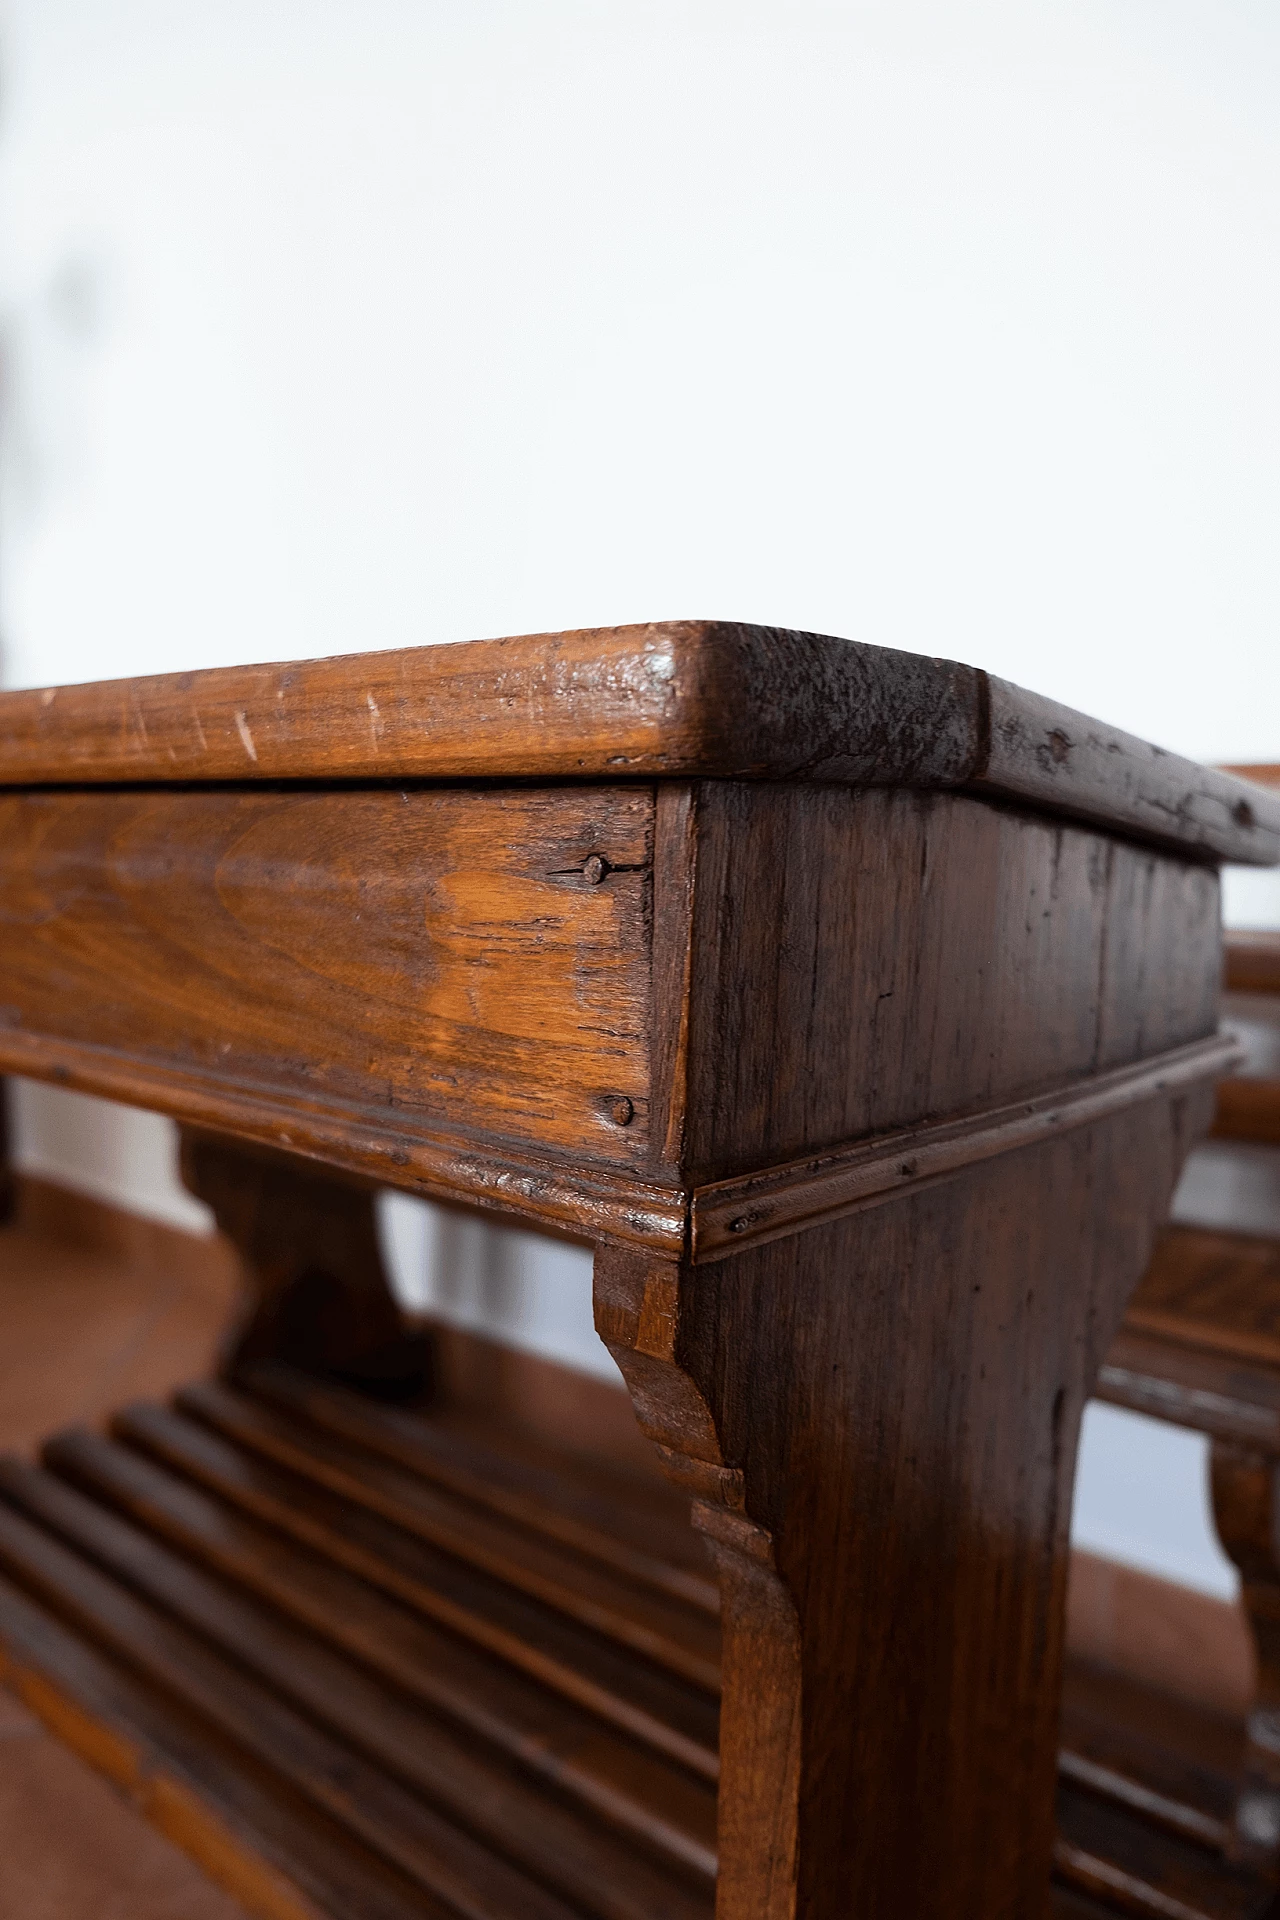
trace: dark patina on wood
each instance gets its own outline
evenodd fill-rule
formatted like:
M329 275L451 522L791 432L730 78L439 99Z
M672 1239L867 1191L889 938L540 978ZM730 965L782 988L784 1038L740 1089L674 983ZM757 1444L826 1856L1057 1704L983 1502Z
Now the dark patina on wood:
M330 1375L393 1338L359 1182L385 1182L579 1237L595 1247L596 1318L669 1477L689 1495L720 1586L723 1653L651 1583L564 1569L477 1517L463 1530L385 1466L356 1469L337 1438L290 1438L316 1402L246 1406L222 1387L120 1425L127 1444L317 1540L359 1578L409 1580L393 1529L415 1528L413 1605L460 1622L439 1593L452 1557L486 1556L488 1653L525 1673L536 1642L561 1694L697 1774L707 1753L704 1702L721 1683L716 1906L721 1920L1038 1916L1050 1901L1068 1518L1079 1420L1232 1051L1218 1036L1218 862L1280 856L1280 804L1259 788L1198 768L966 667L775 630L693 621L0 697L0 1065L157 1107L194 1129L324 1164L355 1179L311 1208L306 1171L191 1140L187 1164L256 1269L262 1305L241 1357L288 1359ZM710 1891L705 1800L674 1797L648 1760L602 1823L658 1821L630 1868L580 1809L539 1824L528 1755L510 1806L521 1871L472 1823L450 1857L485 1917L564 1910L634 1920L705 1910ZM402 1882L450 1903L422 1808L442 1793L463 1827L469 1818L439 1743L423 1745L403 1798L327 1800L334 1748L255 1718L257 1680L220 1699L205 1594L190 1594L191 1671L175 1627L168 1670L179 1707L334 1811ZM143 1561L55 1489L12 1475L0 1554L12 1578L128 1659L146 1622L47 1543L42 1526L141 1582ZM310 1351L292 1308L319 1275L351 1308ZM124 1468L81 1446L51 1460L60 1476L143 1498ZM397 1744L351 1684L342 1737L390 1762ZM1081 1889L1110 1887L1089 1821L1057 1845ZM169 1567L145 1563L157 1605L178 1605ZM19 1603L7 1615L28 1659L40 1635ZM337 1521L339 1500L377 1517Z
M1267 864L1280 857L1280 801L967 665L804 632L706 620L662 622L0 694L0 780L8 784L292 780L620 779L724 776L977 791L1050 809L1230 860Z

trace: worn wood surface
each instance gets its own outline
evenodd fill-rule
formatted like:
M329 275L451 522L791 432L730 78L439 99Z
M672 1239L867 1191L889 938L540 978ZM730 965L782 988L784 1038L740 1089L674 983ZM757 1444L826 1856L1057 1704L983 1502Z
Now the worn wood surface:
M720 1597L656 1528L386 1423L374 1431L327 1389L257 1370L118 1417L112 1441L59 1440L43 1468L0 1475L0 1571L288 1801L323 1816L425 1902L491 1919L693 1920L715 1898L719 1920L870 1920L944 1910L952 1920L1034 1920L1048 1910L1053 1862L1077 1909L1164 1883L1202 1898L1194 1862L1128 1835L1121 1803L1086 1804L1055 1854L1054 1807L1067 1522L1078 1420L1221 1070L1216 856L1262 860L1280 849L1276 803L966 669L802 635L694 623L0 699L11 794L1 802L0 1063L160 1106L185 1122L577 1233L596 1247L597 1320L708 1550ZM266 1283L258 1352L332 1371L333 1352L389 1329L363 1200L308 1199L307 1175L246 1167L213 1146L198 1178ZM900 1154L892 1180L735 1237L733 1207ZM319 1278L334 1287L343 1332L282 1310ZM732 1199L714 1248L697 1228Z
M979 1112L970 1118L873 1137L864 1144L696 1189L692 1198L690 1252L695 1263L718 1259L737 1249L782 1237L888 1201L893 1194L953 1179L970 1168L1121 1113L1153 1097L1171 1098L1213 1076L1237 1057L1231 1036L1215 1036L1132 1067L1114 1069L1059 1092Z
M113 1439L73 1431L49 1443L43 1467L0 1464L0 1641L14 1653L25 1638L21 1609L7 1609L5 1580L79 1633L93 1660L134 1676L164 1718L188 1724L276 1807L320 1813L357 1886L366 1856L402 1878L427 1912L460 1911L481 1920L595 1916L605 1920L707 1920L715 1867L716 1595L675 1495L546 1447L532 1466L520 1429L492 1419L482 1442L466 1437L446 1416L398 1413L279 1367L252 1369L237 1388L193 1388L175 1411L140 1407L119 1419ZM661 1620L671 1656L653 1661L633 1644L644 1620ZM296 1882L315 1878L287 1849L274 1856ZM322 1911L360 1912L358 1902L324 1897ZM691 1661L706 1672L698 1684L674 1671ZM218 1806L226 1792L210 1783L205 1798Z
M747 1587L741 1627L727 1603L720 1832L726 1915L926 1912L944 1885L950 1914L1029 1915L1043 1909L1053 1842L1053 1790L1068 1522L1079 1414L1164 1206L1185 1135L1162 1104L971 1171L963 1180L685 1273L642 1267L632 1255L597 1256L598 1324L630 1383L642 1420L711 1510L742 1516L738 1566L720 1558L722 1583ZM779 1808L778 1782L795 1778L796 1800Z
M1215 876L1199 865L956 796L704 784L671 809L676 879L655 884L655 943L691 953L685 974L656 970L672 1083L670 1127L695 1186L691 1259L682 1265L601 1248L596 1261L597 1321L672 1476L692 1490L725 1592L719 1904L732 1920L930 1910L944 1885L949 1914L1040 1912L1049 1888L1067 1518L1079 1413L1144 1264L1185 1150L1208 1116L1208 1087L1163 1078L1168 1061L1214 1034L1219 958ZM944 1167L908 1151L859 1212L799 1208L780 1238L751 1204L807 1170L767 1171L789 1151L844 1139L850 1146L809 1164L821 1177L890 1161L895 1129L915 1127L924 1146L958 1147ZM1040 1091L1068 1086L1084 1100L1079 1127L1035 1127ZM1109 1111L1104 1096L1111 1075L1127 1090Z
M743 776L920 788L969 787L1218 857L1265 863L1280 856L1280 804L1227 774L1190 763L971 667L811 634L713 621L677 621L30 691L0 695L0 776L9 783L566 778Z
M349 1129L395 1128L397 1118L471 1137L488 1133L624 1165L643 1163L647 1150L649 959L647 925L653 798L649 791L225 794L29 794L0 797L0 1049L11 1069L72 1074L57 1046L88 1049L103 1071L141 1082L135 1096L165 1105L164 1076L189 1089L188 1118L215 1120L219 1095L275 1095L278 1130L287 1134L290 1102L342 1108Z
M1093 834L948 796L707 784L697 794L685 1080L684 1156L687 1173L700 1184L763 1168L806 1151L1041 1092L1209 1035L1215 1029L1219 935L1216 875L1209 869ZM1178 926L1176 946L1154 934L1160 925Z

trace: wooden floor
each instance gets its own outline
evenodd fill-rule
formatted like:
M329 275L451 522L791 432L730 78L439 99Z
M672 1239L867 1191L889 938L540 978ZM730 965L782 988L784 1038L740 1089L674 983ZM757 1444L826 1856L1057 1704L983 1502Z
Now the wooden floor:
M164 1260L164 1234L150 1236L150 1259L138 1260L136 1246L111 1251L57 1240L35 1223L0 1231L0 1451L31 1456L51 1428L70 1423L99 1424L111 1407L132 1396L160 1394L208 1370L235 1299L235 1275L228 1263L183 1261L181 1240L174 1235L173 1260ZM0 1686L0 1914L11 1920L244 1920L244 1909L137 1812L125 1795L51 1734L22 1702Z

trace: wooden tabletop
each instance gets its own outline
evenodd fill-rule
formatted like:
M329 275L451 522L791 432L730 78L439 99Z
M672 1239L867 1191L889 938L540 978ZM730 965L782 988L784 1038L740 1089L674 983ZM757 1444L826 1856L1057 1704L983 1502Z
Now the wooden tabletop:
M1280 796L1175 756L972 667L819 635L715 621L675 621L114 681L0 694L0 783L6 786L304 781L540 780L726 777L965 790L1057 812L1208 857L1264 865L1280 862Z

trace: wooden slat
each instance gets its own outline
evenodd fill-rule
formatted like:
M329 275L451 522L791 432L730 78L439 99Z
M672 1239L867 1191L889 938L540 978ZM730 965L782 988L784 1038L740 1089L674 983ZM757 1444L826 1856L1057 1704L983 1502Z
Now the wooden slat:
M418 1796L370 1765L196 1638L138 1600L10 1508L0 1507L0 1567L43 1604L234 1742L253 1761L287 1783L429 1892L475 1920L502 1920L521 1912L539 1920L569 1920L571 1908L434 1810Z
M144 1815L262 1920L456 1920L455 1910L430 1896L343 1829L247 1761L241 1750L48 1612L7 1580L0 1577L0 1676L57 1737L125 1792Z
M303 1633L276 1613L188 1564L139 1530L39 1469L11 1466L4 1471L4 1496L252 1674L257 1681L338 1738L349 1753L361 1755L390 1780L398 1780L501 1856L505 1855L545 1885L618 1920L667 1911L690 1920L700 1907L658 1865L621 1843L614 1828L542 1791L487 1744L468 1740L311 1634ZM668 1843L693 1840L667 1823L661 1835ZM715 1855L706 1847L701 1867L710 1885Z
M1280 1245L1266 1238L1177 1225L1160 1236L1152 1262L1102 1367L1096 1389L1098 1398L1242 1445L1280 1449Z
M1059 1837L1054 1854L1054 1870L1063 1881L1112 1904L1117 1911L1147 1920L1263 1920L1274 1899L1273 1891L1252 1875L1228 1865L1215 1850L1199 1846L1157 1826L1134 1820L1126 1809L1064 1781L1058 1796Z
M714 1779L718 1765L714 1698L568 1620L554 1610L491 1579L323 1487L241 1451L202 1425L157 1408L137 1407L117 1416L113 1426L118 1437L209 1490L215 1495L542 1682L705 1777Z
M1060 1773L1073 1785L1130 1810L1143 1822L1219 1853L1227 1849L1231 1834L1236 1787L1244 1756L1243 1724L1182 1703L1126 1676L1069 1658L1065 1674L1062 1711Z
M293 1418L304 1445L307 1428L314 1427L405 1468L427 1482L601 1563L638 1585L652 1587L719 1617L720 1600L702 1545L688 1523L688 1501L679 1496L643 1501L617 1475L607 1492L495 1448L467 1441L422 1416L374 1406L356 1395L281 1366L258 1365L237 1376L247 1390Z
M1266 1364L1280 1371L1280 1243L1256 1236L1177 1226L1160 1235L1153 1260L1131 1303L1126 1318L1126 1331L1177 1340L1239 1360Z
M497 1522L573 1562L619 1571L555 1537L564 1516L585 1511L606 1543L628 1537L620 1515L608 1516L598 1477L576 1508L550 1455L524 1478L500 1446L436 1431L420 1416L349 1404L350 1396L277 1373L275 1406L219 1389L204 1405L234 1427L251 1413L265 1434L282 1421L300 1452L314 1444L324 1461L316 1477L295 1473L187 1415L135 1409L118 1422L127 1445L75 1433L49 1443L46 1470L10 1465L0 1475L0 1565L84 1636L90 1658L125 1663L122 1672L287 1803L327 1814L343 1841L483 1920L523 1920L557 1897L591 1920L709 1920L714 1868L713 1721L702 1743L688 1733L691 1693L646 1661L597 1635L325 1483L338 1458L349 1473L360 1458L376 1484L412 1509L421 1493L447 1497L483 1527ZM1223 1864L1240 1730L1178 1711L1115 1679L1073 1671L1065 1695L1055 1915L1131 1914L1201 1920L1261 1920L1259 1883ZM667 1746L619 1732L639 1698L678 1705ZM500 1463L497 1505L461 1492L491 1459ZM680 1745L702 1753L701 1777L672 1762ZM590 1705L562 1672L576 1663L587 1673ZM471 1844L496 1863L496 1879L465 1850ZM548 1679L546 1628L560 1624ZM536 1512L540 1487L551 1501L545 1526ZM430 1820L444 1820L454 1840L442 1842ZM506 1509L504 1488L529 1506Z
M137 1455L85 1433L60 1436L46 1450L46 1464L63 1478L123 1513L137 1525L296 1622L391 1687L398 1699L412 1700L463 1728L601 1819L684 1867L709 1876L714 1873L715 1793L569 1703L372 1591L365 1584L266 1532ZM29 1479L18 1496L56 1527L58 1512L48 1480ZM225 1630L217 1618L213 1632L219 1639Z
M1240 1076L1221 1082L1218 1088L1212 1134L1218 1138L1272 1145L1280 1144L1280 1080Z
M348 1444L313 1430L300 1437L293 1422L246 1396L212 1383L186 1388L177 1398L181 1411L204 1422L239 1445L375 1513L401 1529L677 1674L697 1686L714 1690L719 1676L718 1632L700 1609L683 1606L660 1595L640 1592L605 1568L426 1484L400 1468L382 1464Z
M1265 763L1251 763L1225 766L1222 770L1264 787L1280 788L1280 765Z

